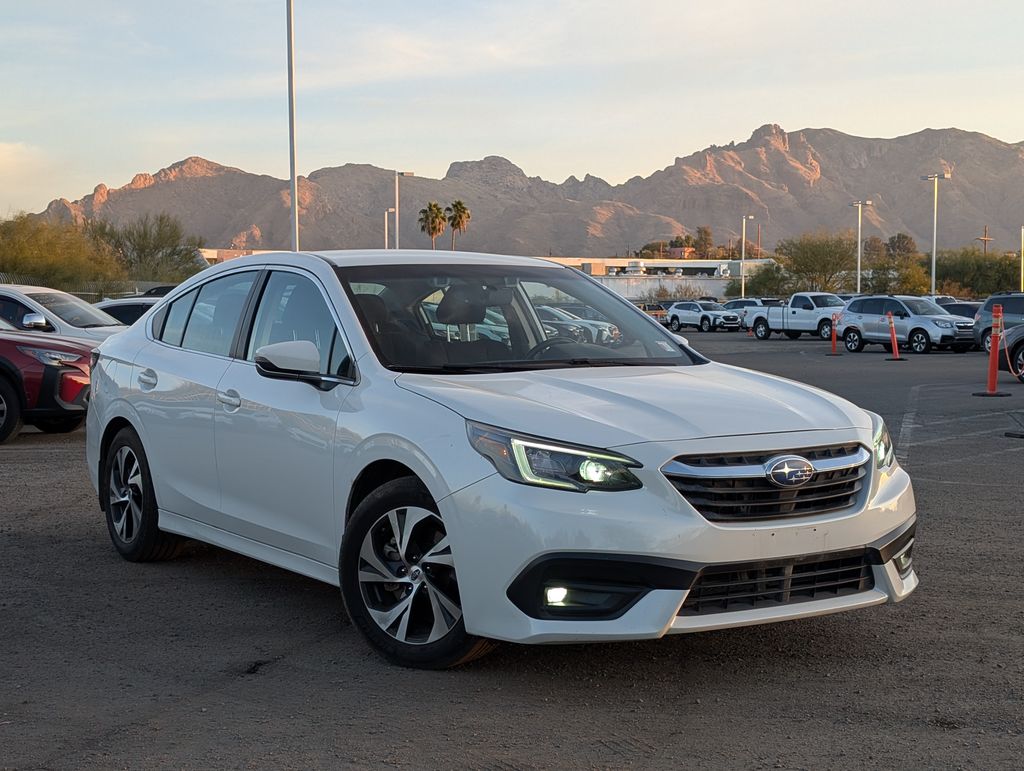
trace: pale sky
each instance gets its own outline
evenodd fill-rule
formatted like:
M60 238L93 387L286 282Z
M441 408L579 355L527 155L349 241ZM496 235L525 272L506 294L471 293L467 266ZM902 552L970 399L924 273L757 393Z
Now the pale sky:
M353 161L441 178L452 161L503 155L532 175L558 182L590 173L614 183L656 171L705 146L745 140L760 124L777 123L789 131L823 126L862 136L893 137L928 128L959 127L1016 143L1024 139L1024 2L925 0L778 0L772 3L738 0L539 0L355 3L338 0L296 0L297 158L300 174ZM101 182L114 187L191 155L286 179L288 174L285 0L0 0L0 216L41 209L54 197L79 198Z

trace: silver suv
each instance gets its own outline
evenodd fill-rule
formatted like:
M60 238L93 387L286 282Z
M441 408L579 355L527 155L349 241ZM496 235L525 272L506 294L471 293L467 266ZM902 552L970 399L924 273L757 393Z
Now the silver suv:
M961 316L952 315L931 300L912 296L869 296L852 299L841 313L837 333L843 339L846 349L851 352L861 351L865 344L880 344L887 349L891 348L891 339L887 313L892 312L898 343L916 353L928 353L933 347L942 348L950 347L958 353L967 352L974 344L974 322Z
M991 346L992 318L992 313L995 303L1003 306L1004 328L1007 330L1024 322L1024 293L1013 292L993 295L988 298L975 316L974 337L976 343L988 352Z

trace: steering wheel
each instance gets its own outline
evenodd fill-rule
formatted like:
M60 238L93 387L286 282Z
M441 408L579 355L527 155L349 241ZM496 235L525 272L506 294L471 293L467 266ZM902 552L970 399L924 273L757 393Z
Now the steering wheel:
M577 341L572 338L565 336L556 336L542 341L533 347L526 353L525 358L531 360L538 358L542 354L546 352L550 349L558 345L571 344L576 345Z

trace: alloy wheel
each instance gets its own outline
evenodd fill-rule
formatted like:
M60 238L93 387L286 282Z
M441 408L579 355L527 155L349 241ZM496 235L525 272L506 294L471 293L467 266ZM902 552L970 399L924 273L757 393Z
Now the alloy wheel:
M831 322L826 321L821 324L819 328L819 337L825 340L830 339L832 334L832 327Z
M861 347L859 334L854 330L849 330L844 337L844 344L847 349L852 352L858 352Z
M929 347L929 339L924 333L916 332L910 337L910 346L914 353L923 353L927 351Z
M1018 352L1015 359L1015 368L1017 379L1024 383L1024 346ZM2 423L1 419L0 423Z
M8 410L7 405L2 393L0 393L0 428L4 425L7 418L7 414Z
M141 525L143 501L143 488L142 469L134 452L129 446L123 446L118 449L111 467L108 493L110 503L113 528L118 538L125 544L131 543L137 537Z
M359 555L358 582L365 607L379 628L398 641L414 645L434 643L446 636L458 622L462 614L451 548L443 523L437 513L418 507L393 509L380 517L363 538Z

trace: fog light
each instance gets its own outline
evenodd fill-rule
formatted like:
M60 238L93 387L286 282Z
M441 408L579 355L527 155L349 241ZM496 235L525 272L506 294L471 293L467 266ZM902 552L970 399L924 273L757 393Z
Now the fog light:
M555 606L562 605L566 599L568 594L568 589L565 587L556 587L547 587L545 594L546 604Z
M913 566L912 551L914 542L912 538L905 547L893 557L893 562L901 578L906 578L911 571Z

